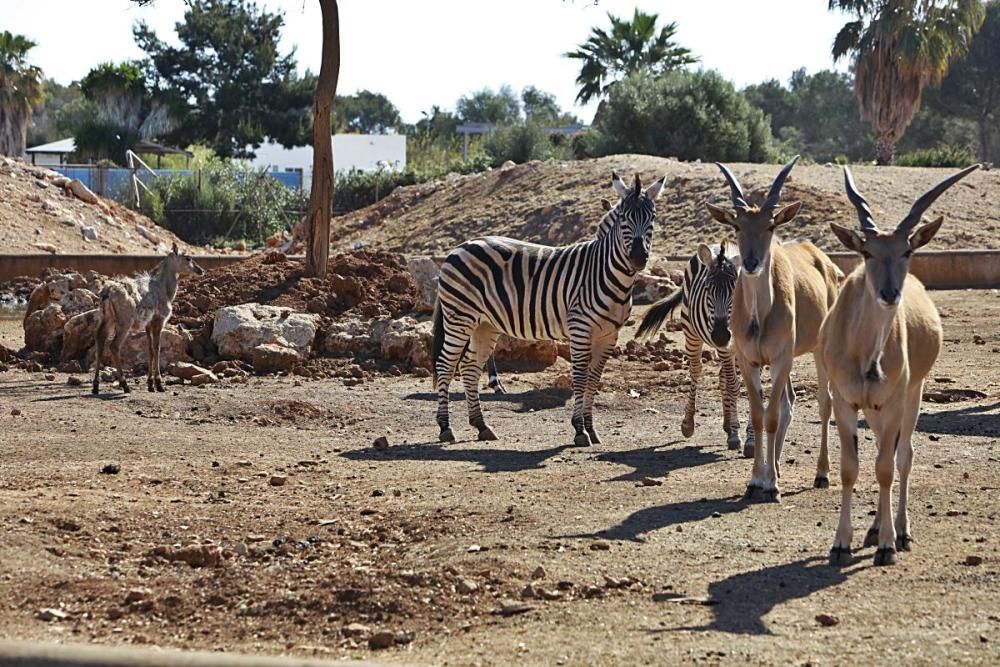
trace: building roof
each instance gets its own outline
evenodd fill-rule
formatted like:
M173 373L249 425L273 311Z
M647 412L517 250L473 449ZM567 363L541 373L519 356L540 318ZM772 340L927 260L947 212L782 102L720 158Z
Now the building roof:
M75 151L75 139L71 137L29 148L25 151L28 153L43 153L68 154Z

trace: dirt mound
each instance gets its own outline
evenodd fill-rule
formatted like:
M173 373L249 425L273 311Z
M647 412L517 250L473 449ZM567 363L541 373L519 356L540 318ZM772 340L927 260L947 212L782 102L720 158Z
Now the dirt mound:
M196 248L185 243L168 231L157 226L152 220L113 201L90 193L85 195L97 203L88 203L74 195L66 185L67 179L54 171L0 156L0 249L5 253L37 253L44 252L72 254L163 252L174 242L184 250L192 251Z
M714 240L732 233L709 218L704 203L728 203L728 187L714 164L686 163L671 159L637 155L620 155L572 162L532 162L503 170L447 178L433 183L400 188L378 203L334 220L335 248L351 248L360 242L374 248L412 254L443 254L464 240L491 234L509 236L527 241L553 245L572 243L589 237L602 215L600 198L614 198L609 179L613 169L628 178L639 171L645 184L666 175L666 187L658 203L659 220L652 248L655 255L690 255L700 242ZM783 237L809 239L827 251L841 250L827 223L856 224L856 216L844 193L842 171L835 166L797 164L783 192L783 202L804 201L802 213L783 229ZM1000 186L1000 171L976 172L949 191L927 215L946 214L947 221L930 248L1000 248L1000 211L987 205L986 195ZM884 226L894 225L908 210L914 199L954 170L940 169L857 166L852 169L861 190L870 201L877 221ZM732 164L731 168L746 190L769 187L780 165Z

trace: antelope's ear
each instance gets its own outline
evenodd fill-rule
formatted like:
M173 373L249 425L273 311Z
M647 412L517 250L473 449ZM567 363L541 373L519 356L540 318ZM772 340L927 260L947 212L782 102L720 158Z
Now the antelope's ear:
M717 206L710 203L706 203L706 207L712 217L718 222L735 227L735 221L736 217L734 213L728 209Z
M615 171L612 176L612 184L614 189L620 198L625 198L629 193L629 188Z
M940 216L931 222L925 224L918 228L908 239L910 250L915 250L929 243L939 230L944 220L943 216Z
M697 250L697 256L700 263L705 266L711 266L713 262L713 254L711 248L707 245L703 243L700 243Z
M661 193L665 184L666 174L662 178L656 181L646 189L645 193L650 199L655 201Z
M774 226L784 224L792 220L797 215L801 208L803 202L795 202L780 209L772 218Z
M612 205L610 201L606 199L602 198L601 201L601 205L604 211L608 212L612 209Z
M831 229L844 246L853 251L862 254L864 242L862 238L854 231L831 222Z
M175 241L174 243L173 241L172 248L172 254L178 254L178 248Z

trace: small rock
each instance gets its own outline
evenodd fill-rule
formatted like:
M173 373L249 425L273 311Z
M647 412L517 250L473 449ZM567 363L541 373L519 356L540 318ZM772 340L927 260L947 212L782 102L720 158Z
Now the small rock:
M584 598L589 599L603 597L604 595L604 590L598 586L592 585L588 585L583 588L583 594Z
M389 443L387 437L381 436L374 440L373 445L374 450L385 450L389 448Z
M19 416L22 414L21 410L17 408L13 408L10 412L11 416Z
M605 540L596 540L590 544L590 550L597 551L606 551L610 549L610 544Z
M832 627L838 625L840 621L838 617L823 613L816 616L815 619L821 626L826 627Z
M525 603L507 599L502 600L500 609L495 612L505 617L507 617L523 613L530 611L533 607Z
M46 622L57 621L61 621L68 618L69 614L59 609L53 608L43 608L36 612L36 618Z
M546 576L546 570L541 566L539 566L532 572L531 577L533 579L544 579Z
M385 495L385 492L381 489L374 489L370 494L374 497L381 497Z
M712 519L713 518L721 518L722 514L720 512L716 511L711 514Z
M461 594L467 595L476 592L479 588L478 584L470 579L461 579L456 586L456 590Z
M348 637L361 637L369 635L371 631L369 627L360 623L350 623L342 629L343 634Z
M467 552L470 553L477 553L483 550L481 546L477 544L473 544L468 547Z
M248 460L242 460L236 462L236 465L242 467L250 467L253 465L252 461Z
M149 596L151 591L149 589L137 588L128 591L124 599L124 604L128 604L142 600Z
M287 481L287 477L282 475L272 475L269 480L269 484L272 486L281 486L285 485Z
M100 471L101 474L105 474L114 475L120 473L120 465L118 464L110 463L103 466Z
M983 564L983 557L976 555L968 555L965 559L964 564L968 566L977 566Z
M394 640L397 645L404 645L409 644L412 640L412 636L408 633L404 631L398 631L395 635Z
M575 587L574 582L566 580L561 580L557 583L557 587L561 590L569 590Z
M641 486L662 486L663 482L664 481L649 477L643 477L641 480Z
M51 373L48 373L44 375L44 379L48 381L52 381L55 380L55 375Z
M76 376L71 375L67 379L67 386L80 386L83 384L83 380Z
M539 597L545 600L554 601L563 599L563 594L560 592L552 590L548 590L541 588L535 588L536 592Z
M369 648L373 650L379 650L389 648L395 644L396 637L396 633L390 631L382 630L372 635L368 641Z
M533 599L538 597L536 593L535 589L531 583L525 585L520 594L522 599Z

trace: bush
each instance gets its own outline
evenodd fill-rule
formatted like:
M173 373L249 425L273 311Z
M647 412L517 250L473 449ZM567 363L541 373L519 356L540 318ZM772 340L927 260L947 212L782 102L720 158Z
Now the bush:
M520 121L513 124L496 129L486 141L485 149L491 160L492 166L498 166L509 160L519 164L534 160L558 159L567 157L572 153L564 142L558 147L538 123L527 121Z
M941 145L935 148L920 149L907 153L897 155L895 162L896 166L919 167L943 167L960 168L965 167L975 162L975 155L970 147L950 145Z
M657 77L641 72L630 76L612 87L598 129L600 134L595 147L597 154L636 153L675 157L686 160L765 162L774 158L769 122L763 112L751 106L733 86L714 71L672 71Z

